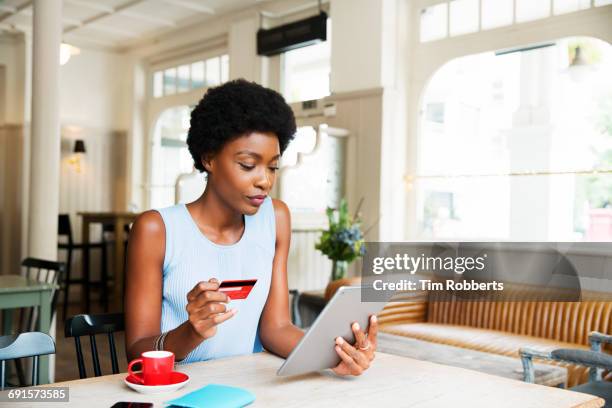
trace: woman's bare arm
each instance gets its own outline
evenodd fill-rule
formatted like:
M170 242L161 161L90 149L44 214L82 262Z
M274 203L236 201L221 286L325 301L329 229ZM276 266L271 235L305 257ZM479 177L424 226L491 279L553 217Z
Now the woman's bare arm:
M165 250L165 227L160 214L156 211L147 211L139 216L131 229L128 247L128 253L125 288L126 353L129 360L139 357L142 352L154 349L155 338L160 335L162 296L162 273ZM164 349L174 352L176 359L180 360L186 357L188 353L200 344L203 339L192 327L188 320L175 329L169 332L165 340Z
M291 227L290 213L285 203L274 198L273 203L275 212L276 228L276 241L275 254L273 262L270 290L260 321L260 338L265 349L279 356L286 358L304 335L303 331L292 324L289 312L289 302L287 276L287 261L290 243Z

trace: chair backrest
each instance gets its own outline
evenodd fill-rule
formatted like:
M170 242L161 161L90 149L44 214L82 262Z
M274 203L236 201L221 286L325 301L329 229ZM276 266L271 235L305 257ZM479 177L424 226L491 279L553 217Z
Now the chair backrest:
M101 371L96 341L95 335L100 334L106 334L109 341L112 369L113 374L119 373L116 347L113 333L125 330L124 321L124 316L122 313L110 314L91 315L83 314L74 316L66 320L65 327L65 337L74 337L80 378L87 378L82 348L80 340L81 336L89 336L95 376L102 376Z
M21 266L26 269L22 271L23 275L33 280L50 284L57 285L65 279L66 267L66 263L28 257L22 261ZM36 308L28 308L22 310L19 326L19 332L34 331L38 330L37 323L37 314L38 312ZM53 289L51 308L51 314L55 313L56 306L59 290Z
M27 332L15 335L0 336L0 390L4 390L5 385L6 361L20 358L33 357L32 381L32 385L38 385L38 372L39 356L51 354L55 354L55 344L52 338L48 334L40 332Z
M69 214L59 214L58 219L58 236L66 236L69 244L73 245L73 236L71 227L70 218Z

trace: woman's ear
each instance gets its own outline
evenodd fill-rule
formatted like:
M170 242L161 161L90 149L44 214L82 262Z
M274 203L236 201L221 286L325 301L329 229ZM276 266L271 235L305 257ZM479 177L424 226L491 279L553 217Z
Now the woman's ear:
M211 173L212 171L213 166L212 163L212 157L209 155L202 155L201 160L202 165L207 173Z

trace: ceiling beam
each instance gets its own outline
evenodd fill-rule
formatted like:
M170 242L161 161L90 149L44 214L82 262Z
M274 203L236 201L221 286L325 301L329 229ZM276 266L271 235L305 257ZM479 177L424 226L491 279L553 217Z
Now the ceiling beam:
M162 0L165 2L172 5L177 6L194 11L209 14L216 14L213 8L204 5L198 2L191 1L187 0Z
M91 29L109 33L111 34L115 34L131 38L136 38L140 36L140 33L135 32L126 30L105 24L97 22L93 22L82 26L82 28L89 28Z
M1 15L0 16L0 22L1 22L16 14L25 9L31 6L32 3L33 2L29 1L17 7L5 6L3 7L11 9L9 10L3 10L6 11L8 12Z
M114 12L114 8L110 6L103 4L100 2L93 3L91 2L80 0L63 0L67 3L82 7L87 8L94 10L108 13L112 13Z
M126 10L122 10L117 13L131 18L132 18L156 24L170 27L174 27L177 25L175 21L159 17L147 15L133 11Z
M64 34L75 31L75 30L89 26L95 23L104 18L120 12L129 8L144 1L145 0L131 0L114 8L112 7L106 6L96 3L95 7L99 8L100 13L86 19L82 21L80 26L72 26L68 28L63 31ZM74 4L77 2L81 5L86 6L85 3L90 4L94 4L92 3L84 2L80 0L66 0ZM120 29L116 29L114 33L119 33ZM135 33L132 33L128 36L135 35ZM104 10L100 9L99 7L104 7Z
M117 41L102 39L98 36L92 37L85 33L70 33L64 36L64 41L70 44L78 47L83 46L87 47L92 45L105 48L114 48L118 47L121 43Z
M80 20L62 16L62 22L71 25L79 26L81 25L81 21ZM27 9L22 10L17 14L20 14L28 16L32 16L34 11L30 8Z

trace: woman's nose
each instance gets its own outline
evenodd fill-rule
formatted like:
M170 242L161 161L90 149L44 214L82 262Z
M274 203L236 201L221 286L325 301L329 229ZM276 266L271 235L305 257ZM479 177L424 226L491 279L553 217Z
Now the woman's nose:
M272 183L272 177L266 169L263 169L263 171L259 172L255 185L259 188L267 192L271 187Z

